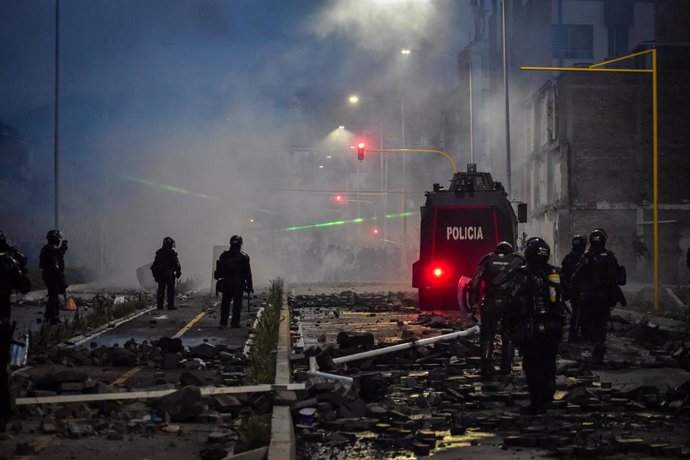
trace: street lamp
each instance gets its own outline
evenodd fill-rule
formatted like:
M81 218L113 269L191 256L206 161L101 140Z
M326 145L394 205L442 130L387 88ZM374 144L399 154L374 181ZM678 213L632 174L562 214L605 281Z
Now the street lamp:
M401 54L406 55L407 55L411 54L411 50L406 48L401 50Z
M350 104L355 105L359 103L359 96L355 94L353 94L349 96L349 100L348 98Z

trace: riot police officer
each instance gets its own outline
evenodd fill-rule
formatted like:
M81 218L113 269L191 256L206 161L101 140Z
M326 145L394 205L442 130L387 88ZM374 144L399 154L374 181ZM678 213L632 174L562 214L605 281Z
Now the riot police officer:
M26 294L31 288L31 283L22 270L20 264L13 258L9 252L0 251L0 432L4 432L11 412L11 403L8 366L10 361L10 349L12 341L13 326L10 322L11 311L10 304L11 293L14 289Z
M151 266L151 270L154 278L157 284L157 309L162 310L165 297L167 292L167 310L177 310L174 305L175 297L175 287L176 279L179 279L181 275L181 267L175 247L175 241L170 236L166 236L163 241L162 247L156 251L154 262Z
M571 279L571 289L579 294L584 315L582 329L585 338L594 344L592 359L595 363L602 362L606 351L605 345L607 325L611 311L618 301L626 303L619 287L619 275L622 271L613 252L606 249L607 234L602 228L596 228L591 233L589 237L590 246L577 265ZM620 284L625 284L623 279Z
M239 328L242 303L242 299L244 292L253 293L253 283L249 256L241 250L243 240L241 236L233 235L230 240L230 245L229 250L223 252L217 261L214 277L218 281L217 290L222 293L220 327L227 327L231 300L233 305L231 323L231 328Z
M514 352L514 347L508 336L505 334L502 316L504 306L507 301L506 293L494 282L499 274L506 270L524 265L524 259L513 252L513 246L504 240L498 244L493 252L486 255L482 258L474 275L469 285L469 301L472 306L477 305L481 298L482 283L484 287L484 297L481 309L480 345L481 353L481 376L486 379L490 378L494 373L493 356L493 341L498 328L499 320L501 323L502 352L501 361L501 373L505 375L510 374Z
M48 243L41 248L39 260L39 266L42 270L42 277L48 292L48 299L44 316L46 321L51 324L55 324L59 323L59 310L60 306L59 295L65 293L68 286L66 282L64 274L65 268L64 255L68 249L68 242L64 240L64 236L59 229L49 230L46 236Z
M26 256L13 246L10 243L7 236L4 232L0 231L0 253L6 253L10 255L15 261L18 265L23 274L27 274L27 262L28 260Z
M560 288L560 278L557 268L549 264L550 247L542 238L532 237L526 242L525 255L526 264L518 269L503 285L508 293L510 300L505 309L504 314L509 334L523 356L523 366L530 396L530 405L520 409L523 414L537 414L544 413L551 402L555 391L556 367L556 357L563 330L564 319Z
M568 341L573 342L580 341L580 330L583 318L579 292L572 292L570 284L572 276L577 265L586 250L587 240L585 236L577 234L572 239L572 247L570 252L563 258L561 265L561 283L563 295L563 300L569 300L571 308L571 317L569 329Z

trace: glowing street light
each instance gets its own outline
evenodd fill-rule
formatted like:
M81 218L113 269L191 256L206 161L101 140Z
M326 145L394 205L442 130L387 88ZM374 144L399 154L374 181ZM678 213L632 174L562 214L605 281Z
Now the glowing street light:
M401 54L406 55L407 55L411 54L411 50L406 48L401 50Z
M341 125L337 128L340 130L345 130L345 126L343 125Z
M359 103L359 96L355 94L349 96L349 103L355 105Z

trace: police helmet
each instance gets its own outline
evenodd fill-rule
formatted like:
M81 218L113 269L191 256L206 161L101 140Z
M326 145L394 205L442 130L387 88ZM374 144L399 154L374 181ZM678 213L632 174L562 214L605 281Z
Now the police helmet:
M163 241L163 246L165 247L174 248L175 246L175 242L173 238L169 236L166 236Z
M532 237L526 241L525 258L528 264L541 263L546 263L550 257L550 247L544 240L538 237Z
M578 234L572 237L572 248L585 251L584 250L586 246L587 242L587 238L583 235Z
M237 235L233 235L230 239L230 246L242 246L243 242L243 238L241 236Z
M596 228L590 233L589 240L590 244L599 245L604 245L607 240L607 233L601 228Z
M497 245L494 252L498 254L509 254L513 253L514 250L512 244L506 241L502 241L497 244Z
M58 243L65 238L61 231L57 229L54 229L47 232L46 237L47 240L52 243Z

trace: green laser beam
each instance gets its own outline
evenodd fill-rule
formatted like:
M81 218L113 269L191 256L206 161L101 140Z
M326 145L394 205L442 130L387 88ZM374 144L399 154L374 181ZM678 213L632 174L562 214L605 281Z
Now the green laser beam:
M377 219L373 218L359 218L348 220L341 220L311 224L304 225L285 228L278 231L294 231L307 229L329 227L350 224L357 224L362 223L366 221L374 221ZM411 216L415 214L414 212L406 212L399 214L389 214L384 217L389 218L398 218L402 217Z
M395 214L389 214L385 215L385 218L391 219L392 218L397 218L411 216L415 215L415 212L403 212L405 213Z
M128 181L143 184L152 187L158 188L180 194L189 195L215 201L220 201L217 197L210 196L205 194L193 192L182 188L166 184L160 184L146 179L125 175L121 175L120 177Z

